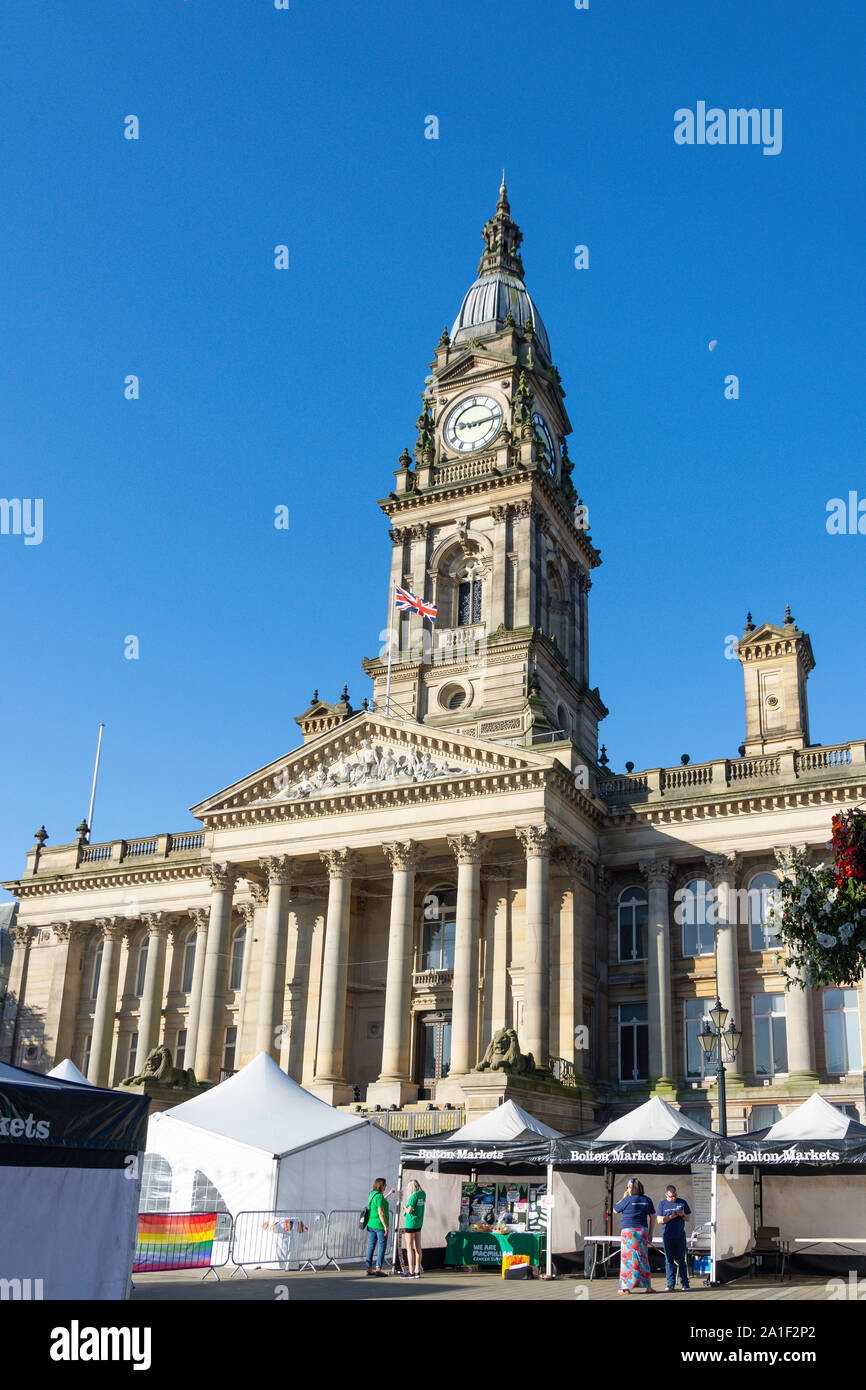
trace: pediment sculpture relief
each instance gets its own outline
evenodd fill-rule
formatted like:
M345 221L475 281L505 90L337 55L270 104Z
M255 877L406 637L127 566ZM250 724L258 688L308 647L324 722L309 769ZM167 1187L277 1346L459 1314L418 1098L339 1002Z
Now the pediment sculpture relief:
M256 803L300 799L347 789L370 789L396 782L425 782L467 770L451 765L445 760L435 760L427 749L420 753L411 749L398 754L388 747L374 747L370 739L362 738L355 757L342 753L331 764L321 759L311 771L306 770L293 781L289 769L274 776L274 791Z

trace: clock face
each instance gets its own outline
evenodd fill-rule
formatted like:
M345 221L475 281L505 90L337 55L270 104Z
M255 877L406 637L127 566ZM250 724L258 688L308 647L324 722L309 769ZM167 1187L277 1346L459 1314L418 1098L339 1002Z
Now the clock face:
M503 417L501 406L492 398L480 395L464 399L456 406L447 419L444 430L444 437L450 447L460 452L472 451L487 445L499 431Z
M557 461L552 436L543 417L536 411L532 416L532 421L542 443L544 458L544 463L551 476L556 477Z

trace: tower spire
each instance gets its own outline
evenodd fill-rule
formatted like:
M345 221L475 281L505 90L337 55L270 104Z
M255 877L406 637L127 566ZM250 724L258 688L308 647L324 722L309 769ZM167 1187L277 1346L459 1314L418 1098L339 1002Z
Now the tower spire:
M478 270L479 277L503 270L523 280L524 271L519 251L522 240L522 233L511 217L510 208L505 181L504 167L495 215L485 224L482 232L486 245Z

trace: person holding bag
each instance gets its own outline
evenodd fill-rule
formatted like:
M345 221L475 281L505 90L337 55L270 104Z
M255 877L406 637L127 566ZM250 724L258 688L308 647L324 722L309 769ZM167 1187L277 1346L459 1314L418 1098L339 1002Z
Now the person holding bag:
M374 1182L368 1201L367 1213L368 1217L366 1225L368 1240L365 1264L367 1276L374 1275L382 1276L386 1273L383 1269L389 1226L389 1206L385 1192L386 1178L377 1178ZM372 1268L374 1252L376 1253L376 1269Z

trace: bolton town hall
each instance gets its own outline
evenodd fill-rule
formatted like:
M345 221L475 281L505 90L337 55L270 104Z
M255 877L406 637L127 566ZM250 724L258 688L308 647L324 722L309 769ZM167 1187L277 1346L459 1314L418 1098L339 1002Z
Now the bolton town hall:
M524 284L521 241L503 182L476 278L435 352L413 455L404 450L381 508L390 523L390 573L381 575L389 645L363 662L373 689L359 708L317 697L299 717L300 745L192 808L201 829L93 844L83 823L73 844L50 846L42 828L9 890L19 902L0 1041L0 1059L41 1070L69 1055L95 1084L113 1085L136 1074L157 1045L200 1082L216 1083L265 1049L296 1080L330 1103L420 1115L480 1113L510 1096L555 1127L573 1133L659 1092L702 1120L718 1123L717 1089L698 1038L717 996L743 1036L726 1078L730 1132L770 1123L818 1088L832 1102L863 1116L861 989L785 988L765 905L795 846L821 861L834 812L866 799L866 744L862 738L827 747L811 740L806 696L813 646L788 609L780 621L748 622L738 646L745 687L744 743L706 762L613 774L598 738L607 709L590 680L588 615L593 572L600 563L572 477L564 393L543 321ZM421 602L398 611L396 591Z

